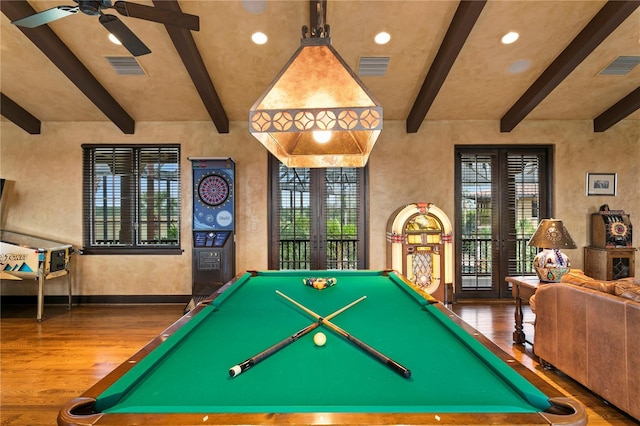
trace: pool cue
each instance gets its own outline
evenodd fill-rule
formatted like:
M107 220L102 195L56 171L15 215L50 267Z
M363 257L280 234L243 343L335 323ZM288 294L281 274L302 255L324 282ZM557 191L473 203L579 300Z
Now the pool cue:
M318 317L316 322L311 324L278 343L237 365L236 365L229 369L229 374L231 377L235 377L242 373L286 346L302 337L321 325L322 323L338 315L366 298L366 296L362 296L362 297L325 317Z
M409 378L411 374L410 370L358 339L330 321L325 319L323 323L353 343L373 356L399 374L405 378ZM319 315L277 290L276 293L297 306L319 321L320 317Z

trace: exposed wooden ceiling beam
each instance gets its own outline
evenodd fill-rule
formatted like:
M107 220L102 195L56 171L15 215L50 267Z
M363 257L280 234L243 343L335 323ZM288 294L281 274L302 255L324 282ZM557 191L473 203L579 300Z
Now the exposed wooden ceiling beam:
M47 24L36 28L17 27L88 97L108 118L126 134L134 134L135 121L117 102L52 30ZM37 13L27 1L13 1L1 0L0 7L3 13L12 21Z
M17 125L30 134L41 134L41 121L38 119L10 98L3 93L0 93L0 113L5 117Z
M640 86L619 101L594 119L594 132L603 132L615 124L640 108Z
M586 26L547 68L500 120L500 132L510 132L521 121L550 93L603 41L631 14L640 6L640 1L613 1L609 0Z
M428 111L436 97L456 59L485 5L487 1L462 0L459 4L451 23L420 90L406 121L406 128L408 133L416 133L424 120Z
M194 40L193 36L189 30L175 26L169 25L164 25L187 70L201 98L219 133L229 133L229 120L199 51ZM160 8L164 8L176 11L181 12L181 8L176 0L153 0L154 6Z

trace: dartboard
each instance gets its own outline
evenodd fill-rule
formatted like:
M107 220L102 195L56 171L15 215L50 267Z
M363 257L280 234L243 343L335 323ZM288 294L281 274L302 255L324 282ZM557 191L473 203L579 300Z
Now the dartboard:
M201 201L206 204L212 206L218 206L224 203L228 198L230 191L229 183L223 176L214 173L204 176L200 181L198 185L198 195Z

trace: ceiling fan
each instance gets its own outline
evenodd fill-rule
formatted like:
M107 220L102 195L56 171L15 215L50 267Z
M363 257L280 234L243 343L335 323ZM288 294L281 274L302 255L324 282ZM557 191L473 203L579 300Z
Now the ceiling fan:
M117 16L103 13L104 9L115 9L120 15L176 26L190 30L199 31L199 17L195 15L123 1L117 1L113 4L111 0L73 0L79 5L75 6L59 6L13 21L15 25L28 28L34 28L76 13L80 11L88 15L99 16L99 21L110 33L114 35L133 56L140 56L152 52Z

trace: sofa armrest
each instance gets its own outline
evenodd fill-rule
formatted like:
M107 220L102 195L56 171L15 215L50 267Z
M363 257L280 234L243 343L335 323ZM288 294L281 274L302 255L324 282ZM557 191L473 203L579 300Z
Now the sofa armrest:
M580 291L580 287L567 284L549 284L540 286L536 292L535 304L536 312L534 352L543 360L561 370L579 382L585 384L587 380L586 371L587 366L586 341L586 321L587 293Z
M628 355L629 324L628 320L629 304L637 303L611 294L577 285L560 283L540 286L536 292L536 317L534 351L539 357L620 408L629 410L629 375L638 374L629 372Z

